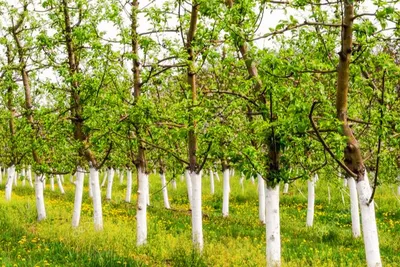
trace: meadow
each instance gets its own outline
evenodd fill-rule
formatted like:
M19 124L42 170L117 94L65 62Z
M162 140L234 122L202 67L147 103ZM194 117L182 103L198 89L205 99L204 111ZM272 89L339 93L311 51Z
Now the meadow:
M65 177L65 195L61 195L57 189L52 193L48 182L45 191L47 219L41 223L36 222L36 213L34 191L31 187L19 185L13 189L11 202L4 201L4 184L0 185L0 261L3 266L256 266L265 266L265 227L258 219L258 207L257 184L252 184L250 180L244 181L244 191L240 186L238 177L231 178L230 215L226 218L222 218L222 181L215 181L215 195L210 194L208 175L203 176L203 225L205 245L204 252L200 255L192 250L191 235L191 220L186 193L186 184L177 178L177 191L169 184L169 197L172 209L168 210L163 208L162 195L159 176L153 173L150 177L151 204L148 210L148 244L137 249L135 229L136 196L132 196L132 203L124 203L126 185L124 181L121 185L116 178L113 186L113 201L105 201L105 187L102 188L103 200L104 231L98 232L93 230L92 205L86 185L80 225L76 230L71 227L71 222L74 194L74 185ZM282 266L366 266L364 247L362 239L352 239L350 209L348 190L338 178L321 179L317 182L314 226L306 228L307 196L307 185L305 181L297 181L290 186L288 194L281 194L281 222ZM381 185L377 190L375 201L381 253L384 266L400 266L400 199L396 194L396 185ZM331 200L328 199L328 185L331 192ZM134 193L136 188L136 179L134 179ZM345 203L342 203L342 191Z

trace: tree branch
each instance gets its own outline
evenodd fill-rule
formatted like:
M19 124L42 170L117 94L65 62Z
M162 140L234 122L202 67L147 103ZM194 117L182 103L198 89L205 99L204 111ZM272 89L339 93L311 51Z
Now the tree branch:
M325 149L336 162L348 173L348 175L354 178L358 176L350 170L345 164L338 159L336 157L332 151L328 146L325 141L320 134L316 125L312 117L315 106L319 103L315 101L312 105L309 115L309 119L311 123L312 127L316 134L319 140Z

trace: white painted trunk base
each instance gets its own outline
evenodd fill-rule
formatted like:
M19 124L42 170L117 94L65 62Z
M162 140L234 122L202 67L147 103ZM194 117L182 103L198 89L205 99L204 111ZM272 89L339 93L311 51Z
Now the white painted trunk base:
M16 170L14 173L14 186L18 186L18 174Z
M225 169L223 172L223 200L222 213L223 217L227 217L229 214L229 203L230 185L230 171L229 169Z
M210 175L210 192L213 196L215 192L214 179L214 174L212 170L210 169L209 173Z
M76 174L75 189L74 210L73 209L72 226L74 227L78 227L79 225L81 212L82 200L84 184L84 172L82 168L78 167L77 170Z
M245 177L242 173L241 176L241 177L239 181L242 191L243 194L244 192L244 183Z
M99 231L103 229L103 221L102 210L101 195L99 179L99 172L94 167L90 168L90 181L93 194L93 212L94 226L95 230Z
M191 177L192 189L192 198L193 196L192 203L192 239L194 247L198 249L201 252L203 248L203 240L202 217L202 202L201 195L202 197L201 180L201 176L194 172L190 172L189 175Z
M127 177L127 185L125 201L129 203L131 202L132 186L132 173L130 169L127 169L127 173L126 171Z
M400 186L398 186L397 191L398 195L400 195Z
M22 181L22 186L24 186L25 188L26 184L26 173L25 169L22 169L21 172L21 176L23 180Z
M306 223L307 227L312 227L313 225L314 214L315 198L315 178L311 178L313 179L307 181L308 185L308 199L307 212L307 216Z
M103 175L103 179L101 185L101 187L104 187L107 181L107 170ZM101 176L100 173L99 176Z
M361 211L362 226L365 249L367 264L370 267L377 267L382 266L380 254L378 235L375 214L375 206L373 200L370 205L367 205L371 196L372 191L367 181L368 177L367 173L365 171L364 180L357 182L357 190L359 195L359 199Z
M350 194L351 217L352 223L352 229L353 237L356 238L361 236L360 220L359 211L359 207L357 191L356 184L354 178L350 177L347 182L349 188Z
M214 172L215 176L217 181L220 182L220 178L218 172Z
M1 167L0 168L0 184L4 183L3 182L3 171Z
M32 177L31 166L28 166L27 174L27 178L31 187L33 188L34 187Z
M288 183L284 183L283 195L284 194L288 194L289 186L289 184Z
M65 193L62 183L61 175L56 175L58 186L61 193L61 194L65 194Z
M264 225L265 223L265 182L263 178L259 175L257 176L258 180L258 187L259 205L259 219Z
M14 178L15 166L13 165L7 169L7 181L5 187L5 197L6 201L10 201L11 200L12 190L13 182Z
M255 184L255 180L253 176L250 178L251 183L254 185Z
M54 177L52 174L50 177L50 185L51 191L55 191L54 181Z
M188 197L189 203L189 209L192 209L192 184L191 177L189 171L190 170L185 170L185 175L187 190Z
M137 222L137 246L141 246L147 243L147 197L146 195L148 191L146 187L148 186L148 176L143 172L142 172L141 168L138 168L138 187L137 196L138 194L137 201L137 216L136 214Z
M281 250L280 227L280 222L279 199L279 185L276 185L274 188L267 186L266 191L265 203L266 209L266 254L267 266L277 267L281 265Z
M160 173L160 176L162 189L164 204L164 206L166 209L170 209L170 206L168 196L168 190L166 180L165 173Z
M40 221L44 220L46 217L46 213L45 208L43 190L44 192L43 181L44 176L35 174L35 190L36 206L38 218L37 220Z
M177 190L177 185L176 178L172 178L174 179L171 181L172 187L174 190Z
M109 170L108 168L107 174L108 178L106 179L108 180L106 194L106 198L107 200L111 200L112 196L112 190L114 174L114 170L115 169L111 168Z

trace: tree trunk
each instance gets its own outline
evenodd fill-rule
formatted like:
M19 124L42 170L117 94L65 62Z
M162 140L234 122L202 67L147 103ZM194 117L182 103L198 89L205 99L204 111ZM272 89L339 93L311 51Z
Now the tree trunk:
M106 198L107 200L111 200L112 196L112 190L114 174L114 170L113 168L109 168L107 174L108 176L107 181L108 179L106 194Z
M61 177L60 175L56 175L58 186L61 193L62 194L64 195L65 193L62 183Z
M230 185L230 170L227 168L223 170L223 204L222 211L223 217L227 217L229 214L229 203Z
M185 174L187 189L189 205L189 209L192 210L192 182L190 174L190 172L189 170L185 170Z
M379 242L378 238L378 234L375 215L375 205L374 200L368 205L372 192L371 188L367 182L368 177L365 171L365 175L364 179L357 182L357 190L359 195L359 199L361 210L362 225L366 257L367 261L367 265L370 267L377 267L382 266L380 255Z
M74 227L75 228L79 226L81 212L82 200L84 184L84 172L82 168L78 167L76 172L76 176L75 187L76 185L75 192L74 207L72 221L72 227Z
M200 175L199 175L194 172L190 172L189 174L191 178L192 184L193 195L192 206L192 240L195 247L201 251L202 251L203 247L203 242L202 219L202 214L201 183L201 179Z
M307 180L308 186L308 197L307 216L307 221L306 223L307 227L312 227L313 225L314 214L315 198L315 180L314 178Z
M360 223L359 208L358 198L356 184L354 178L351 177L347 179L350 193L351 216L352 224L352 229L353 237L356 238L360 237L361 235Z
M93 167L91 167L90 170L90 181L93 192L93 207L94 229L98 231L103 230L103 219L102 212L101 193L99 181L99 171Z
M259 175L257 176L258 180L258 187L259 205L259 219L264 225L265 223L265 182L263 178Z
M130 169L127 169L127 173L126 171L127 177L127 185L125 201L129 203L131 202L132 186L132 173Z
M11 200L12 190L13 182L14 178L15 166L13 165L7 169L7 181L5 187L5 197L6 201L10 201Z
M163 172L164 173L160 173L161 184L162 188L163 198L164 202L164 206L166 209L170 209L170 206L168 196L168 192L166 180L165 173Z
M288 183L284 183L284 187L283 194L288 194L289 186L289 184Z
M51 191L55 191L54 182L54 176L52 175L50 175L50 185Z
M214 174L211 168L209 172L210 176L210 191L211 195L214 195L215 191L214 182Z
M138 189L137 196L138 194L137 207L137 216L136 214L137 222L137 246L141 246L147 243L147 220L146 216L147 212L147 195L146 197L147 191L148 177L146 173L139 167L138 170Z
M281 251L280 228L280 223L279 200L279 184L274 187L267 186L266 191L266 196L265 200L266 208L266 250L267 266L275 267L281 265Z
M36 206L38 217L38 221L41 221L45 219L46 218L46 214L44 201L43 188L43 182L44 176L35 174L35 192L36 202Z

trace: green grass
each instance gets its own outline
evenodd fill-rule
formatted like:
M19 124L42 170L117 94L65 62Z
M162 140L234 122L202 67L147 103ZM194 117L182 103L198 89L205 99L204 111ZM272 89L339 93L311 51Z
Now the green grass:
M222 218L222 182L216 182L216 195L210 195L208 175L203 178L203 223L205 246L202 256L191 249L191 224L187 201L185 183L178 180L178 190L168 189L172 210L164 210L158 175L151 175L151 205L148 209L148 244L137 249L136 245L135 195L130 204L124 202L125 184L120 185L118 180L114 180L113 200L109 202L103 201L104 231L98 232L93 230L91 201L85 188L80 227L74 230L71 226L74 186L66 179L65 185L66 195L62 196L58 191L51 192L48 183L45 192L47 219L41 223L36 222L34 191L28 184L25 188L20 185L14 188L11 202L4 201L4 184L0 186L0 261L3 266L265 266L265 226L258 222L257 186L245 180L245 192L241 190L238 178L232 178L231 185L230 214L229 218ZM300 191L306 196L306 183L299 181L290 187L289 195L281 195L281 222L282 256L283 266L366 266L363 242L352 238L349 198L346 192L344 205L340 193L341 183L338 179L329 181L332 194L331 203L328 203L327 192L328 182L320 178L316 190L316 211L313 228L305 227L307 205L307 201ZM400 199L395 195L394 186L384 185L377 189L376 200L377 206L376 210L382 259L385 266L400 266ZM102 191L104 197L105 187Z

